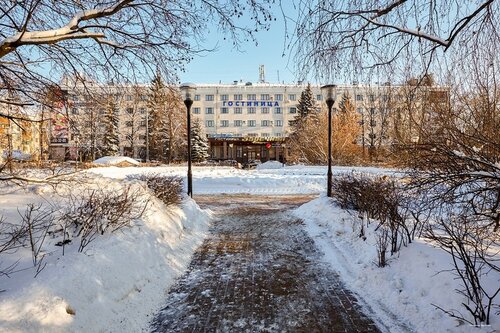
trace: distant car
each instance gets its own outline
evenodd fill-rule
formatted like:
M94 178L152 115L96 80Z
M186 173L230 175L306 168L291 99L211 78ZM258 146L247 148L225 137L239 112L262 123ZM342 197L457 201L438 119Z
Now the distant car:
M244 163L243 168L244 169L255 169L257 166L258 165L262 164L260 160L249 160L248 162Z
M221 167L222 166L231 166L237 168L241 168L241 164L239 163L235 160L224 160L220 162Z

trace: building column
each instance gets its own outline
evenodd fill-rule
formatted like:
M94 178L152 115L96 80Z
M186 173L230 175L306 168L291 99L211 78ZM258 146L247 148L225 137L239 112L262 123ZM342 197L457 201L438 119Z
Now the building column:
M222 148L223 152L222 153L222 157L223 159L227 159L227 142L225 141L223 141L223 145Z

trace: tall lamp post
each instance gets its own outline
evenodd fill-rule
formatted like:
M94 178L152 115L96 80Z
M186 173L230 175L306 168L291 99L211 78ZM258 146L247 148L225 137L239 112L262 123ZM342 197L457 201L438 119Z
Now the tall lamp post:
M180 87L181 93L184 99L184 103L187 109L187 131L188 153L188 162L187 185L187 194L192 198L192 181L191 158L191 115L190 110L193 103L194 94L196 90L196 85L192 83L183 83Z
M332 170L331 163L332 165L331 149L332 143L331 139L332 131L332 108L334 104L335 100L336 85L328 84L330 85L325 85L321 87L321 90L326 102L328 109L328 160L327 183L327 196L330 197L332 196Z

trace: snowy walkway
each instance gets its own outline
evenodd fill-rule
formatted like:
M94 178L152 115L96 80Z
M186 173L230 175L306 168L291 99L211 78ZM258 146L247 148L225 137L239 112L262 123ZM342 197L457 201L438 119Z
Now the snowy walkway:
M155 318L152 325L153 332L378 332L373 322L361 313L354 297L343 287L335 273L320 260L321 255L312 240L305 231L302 222L290 214L289 210L311 199L304 196L284 197L206 196L194 198L200 205L212 209L216 215L210 234L195 254L187 272L171 290L167 297L164 308Z

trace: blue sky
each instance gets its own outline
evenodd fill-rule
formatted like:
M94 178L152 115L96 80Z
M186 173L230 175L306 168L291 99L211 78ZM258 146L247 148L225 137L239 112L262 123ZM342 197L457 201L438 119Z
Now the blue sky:
M266 81L272 83L284 82L289 83L296 82L293 60L289 60L289 52L284 50L285 34L285 28L282 13L276 9L273 13L277 20L271 24L270 31L260 31L256 35L258 47L252 41L241 45L240 50L234 49L230 40L223 40L222 36L217 33L214 26L203 46L207 48L218 46L217 50L201 56L195 56L194 60L186 66L186 72L179 74L181 82L206 83L229 83L238 80L257 82L259 78L259 65L265 65ZM290 1L286 1L286 14L296 17ZM289 32L293 32L292 27L288 26Z

